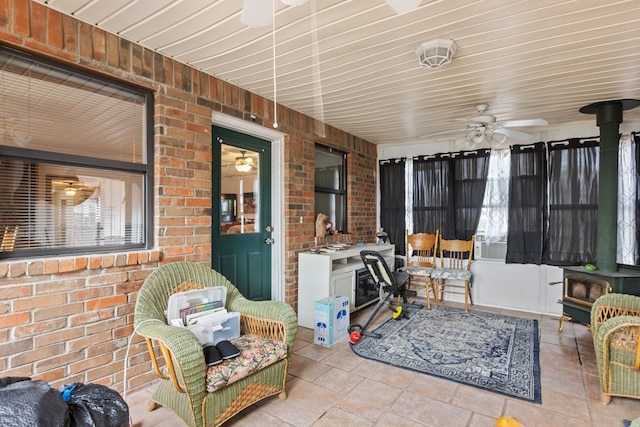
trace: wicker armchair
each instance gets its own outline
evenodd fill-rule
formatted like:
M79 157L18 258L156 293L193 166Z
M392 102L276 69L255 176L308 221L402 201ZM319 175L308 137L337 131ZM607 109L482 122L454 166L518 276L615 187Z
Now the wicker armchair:
M613 396L640 398L640 297L631 295L610 293L599 297L594 303L591 310L591 323L602 395L601 399L604 404L608 404Z
M263 301L259 302L247 300L224 276L202 264L187 262L175 262L161 266L147 277L138 294L135 311L134 324L137 332L146 339L155 372L161 379L149 409L153 409L156 403L171 409L190 426L205 426L220 425L245 408L266 397L278 394L281 399L286 399L285 385L289 361L292 353L297 329L297 318L293 309L286 303L274 301ZM165 314L169 296L188 283L197 284L201 287L227 286L226 308L230 311L241 313L240 320L241 334L252 334L286 343L287 351L286 357L239 380L212 392L207 391L206 378L207 371L202 346L194 334L184 328L167 325ZM161 369L154 344L158 344L166 367Z

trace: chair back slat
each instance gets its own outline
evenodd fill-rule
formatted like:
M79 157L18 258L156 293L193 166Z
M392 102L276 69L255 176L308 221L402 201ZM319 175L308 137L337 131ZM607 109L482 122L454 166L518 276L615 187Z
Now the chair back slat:
M436 234L422 233L414 233L410 234L406 230L406 255L407 259L406 266L435 267L437 255L437 245L439 238L439 230L436 230Z
M475 235L469 240L447 240L440 238L439 245L440 263L440 267L452 269L464 269L469 270L472 264Z

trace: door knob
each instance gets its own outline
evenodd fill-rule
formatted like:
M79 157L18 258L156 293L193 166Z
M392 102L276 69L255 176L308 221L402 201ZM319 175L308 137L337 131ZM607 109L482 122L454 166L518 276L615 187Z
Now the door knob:
M275 240L272 238L268 238L264 240L267 245L271 245L274 244Z

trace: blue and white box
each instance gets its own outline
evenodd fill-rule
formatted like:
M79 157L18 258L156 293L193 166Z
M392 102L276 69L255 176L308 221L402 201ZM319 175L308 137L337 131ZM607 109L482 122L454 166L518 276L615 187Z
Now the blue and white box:
M314 343L322 346L329 347L348 336L348 329L350 320L349 311L349 299L344 296L331 296L314 302Z

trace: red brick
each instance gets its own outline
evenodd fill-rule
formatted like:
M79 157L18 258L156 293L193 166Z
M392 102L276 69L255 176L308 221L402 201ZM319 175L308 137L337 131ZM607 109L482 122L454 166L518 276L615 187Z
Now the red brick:
M63 17L61 13L51 8L47 8L47 38L48 44L54 47L61 49L64 47L63 30Z
M22 365L30 364L37 361L62 354L65 352L64 344L54 344L19 353L9 358L12 367L18 367Z
M46 320L51 319L59 318L61 316L65 317L71 315L83 312L83 303L76 303L74 304L65 304L57 306L44 309L33 310L33 320L37 322Z
M0 0L0 28L9 29L10 20L12 8L11 7L11 0Z
M18 325L21 325L29 321L30 315L27 311L22 313L16 313L4 315L0 315L0 328L7 328Z
M43 5L39 3L35 2L31 2L31 35L33 39L41 43L46 43L47 39L47 8Z
M97 28L93 28L92 39L92 58L96 61L102 63L106 62L106 34L104 30Z
M29 8L31 1L29 0L13 0L14 5L13 12L13 29L15 33L25 36L30 36L30 15Z
M126 296L120 295L116 295L118 296L106 297L92 300L85 302L85 309L88 311L99 309L107 307L111 307L119 305L126 303Z

